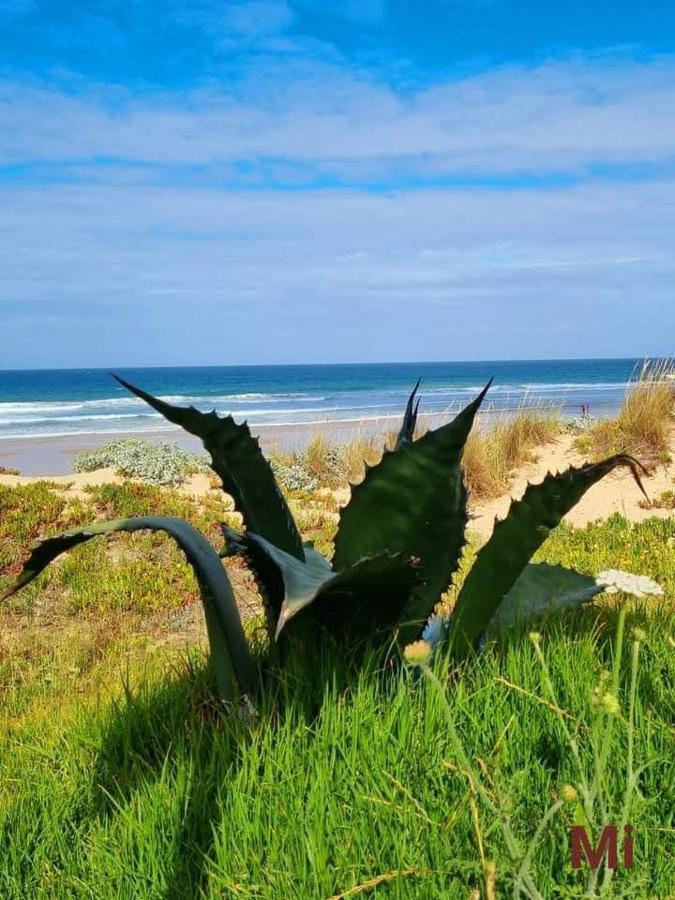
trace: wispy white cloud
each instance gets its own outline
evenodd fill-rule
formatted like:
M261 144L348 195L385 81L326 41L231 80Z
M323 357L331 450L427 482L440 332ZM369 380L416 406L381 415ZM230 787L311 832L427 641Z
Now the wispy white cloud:
M302 65L289 71L264 69L258 76L227 89L204 89L188 93L141 96L119 89L93 88L80 95L42 87L7 83L0 90L0 161L6 163L85 161L103 158L155 166L240 166L241 177L268 179L271 165L276 165L275 176L293 181L300 166L303 178L324 176L375 181L388 176L501 175L512 173L578 173L590 167L634 164L661 165L675 163L675 61L667 60L650 63L568 62L531 69L509 67L461 80L436 85L408 96L328 65ZM274 85L262 92L260 84Z
M378 24L383 22L386 16L388 4L386 0L333 0L328 4L322 0L298 0L298 5L321 13L351 20L356 22L368 24Z
M3 364L67 364L75 340L82 364L240 362L267 360L428 358L667 353L675 324L675 306L672 302L675 258L671 243L675 181L659 184L587 185L565 190L507 191L420 191L381 195L352 191L321 191L292 195L142 186L62 185L39 189L5 187L0 222L0 306L3 310ZM49 341L34 358L35 341L48 325Z
M66 88L8 80L0 90L0 305L3 318L2 366L425 358L668 353L675 328L673 226L675 202L675 61L629 62L574 60L528 68L511 66L404 94L355 70L298 56L279 68L268 60L249 76L193 91L144 91L72 80ZM234 8L224 34L259 37L250 6ZM267 11L267 40L286 40L285 6L260 0ZM444 178L455 179L451 190L438 185ZM351 188L323 188L331 181Z
M291 24L293 20L293 14L288 4L277 0L257 0L257 2L233 3L225 6L222 15L222 23L226 30L249 38L253 37L257 38L270 33L280 33L286 30Z

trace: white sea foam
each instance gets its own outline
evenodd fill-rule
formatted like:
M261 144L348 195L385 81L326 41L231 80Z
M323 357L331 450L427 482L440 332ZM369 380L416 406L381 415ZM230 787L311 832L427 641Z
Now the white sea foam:
M231 413L237 421L247 420L255 428L307 426L334 423L339 426L399 419L409 391L403 388L384 387L365 390L356 388L330 393L291 391L277 393L253 392L215 394L193 393L162 395L161 400L183 406L192 405L205 410L214 408L222 414ZM75 400L0 401L0 437L42 437L98 433L115 434L172 430L173 426L164 423L162 417L134 395ZM589 401L606 405L612 392L619 398L628 385L621 381L575 382L499 384L492 386L488 400L492 411L514 409L528 396L535 402L567 403L574 408L578 402ZM423 410L433 416L457 408L483 389L484 384L433 386L426 389L423 382L420 392Z
M56 418L25 418L17 419L5 418L0 414L0 426L18 424L24 425L37 424L41 424L45 425L84 421L115 421L124 419L163 418L160 414L155 412L145 413L123 413L115 415L81 415Z

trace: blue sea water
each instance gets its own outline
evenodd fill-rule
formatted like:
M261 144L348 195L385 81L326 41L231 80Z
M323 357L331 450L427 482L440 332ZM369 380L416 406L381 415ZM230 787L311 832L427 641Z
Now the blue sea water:
M231 414L239 421L246 420L260 432L269 426L338 422L346 425L399 419L407 397L418 376L421 380L422 411L439 414L467 403L493 375L495 380L488 396L488 407L498 410L513 409L523 403L560 406L567 415L577 414L585 403L595 415L612 412L619 406L627 385L640 362L635 359L566 360L262 366L118 369L118 374L168 401ZM66 370L0 370L0 438L134 432L159 432L172 429L164 419L119 386L104 369L70 369Z

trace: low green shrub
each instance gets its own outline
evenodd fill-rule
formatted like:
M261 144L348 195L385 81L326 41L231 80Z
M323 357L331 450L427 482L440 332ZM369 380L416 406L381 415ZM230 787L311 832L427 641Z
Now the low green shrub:
M109 467L114 468L124 475L144 480L157 485L175 486L181 484L187 475L208 469L208 455L186 450L177 445L163 442L155 444L134 437L111 441L97 450L80 454L75 457L73 468L75 472L86 472Z

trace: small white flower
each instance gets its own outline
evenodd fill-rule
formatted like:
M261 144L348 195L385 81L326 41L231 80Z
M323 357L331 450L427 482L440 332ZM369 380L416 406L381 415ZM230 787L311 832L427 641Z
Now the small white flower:
M611 568L596 575L596 583L603 588L606 593L615 594L620 592L638 597L655 596L663 596L663 589L655 582L646 576L632 574Z

